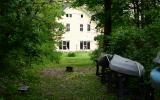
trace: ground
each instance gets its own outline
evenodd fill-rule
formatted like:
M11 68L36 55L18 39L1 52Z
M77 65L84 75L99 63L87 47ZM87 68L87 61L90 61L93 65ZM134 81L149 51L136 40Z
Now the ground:
M51 63L47 63L36 66L34 64L33 67L27 70L23 73L24 75L21 80L16 80L14 79L6 81L6 86L7 86L8 89L5 93L2 88L4 86L1 86L0 91L0 100L117 100L116 95L116 94L113 88L107 87L110 85L103 84L100 82L100 78L95 75L95 65L90 59L89 53L77 53L75 57L68 57L67 54L63 54L62 58L59 64ZM24 85L29 86L29 90L25 93L20 93L22 92L17 91L18 87L22 85ZM72 72L66 72L66 66L72 66L74 71ZM135 97L142 98L137 95L139 93L135 92L135 93L130 97L135 98ZM128 86L131 88L136 86L138 86L131 82L132 83ZM127 96L125 100L138 100L136 99L128 99L131 98ZM157 95L155 100L160 100L158 95ZM159 93L157 90L155 93Z
M81 53L76 55L76 57L67 57L67 54L63 56L61 61L60 64L54 64L48 67L38 68L40 69L35 68L33 74L36 76L33 79L33 75L27 76L30 78L30 82L24 83L30 86L29 91L26 93L20 93L18 92L13 95L7 97L8 100L115 100L114 96L107 94L107 90L105 85L100 83L100 79L95 75L95 66L90 59L88 53ZM66 65L67 66L73 66L74 70L74 72L65 72Z

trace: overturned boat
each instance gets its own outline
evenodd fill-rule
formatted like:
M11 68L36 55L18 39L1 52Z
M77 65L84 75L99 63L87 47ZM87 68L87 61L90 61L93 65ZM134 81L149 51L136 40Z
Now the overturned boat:
M141 77L144 73L144 67L138 62L125 58L115 54L110 62L110 66L109 64L110 69L116 72L117 72L128 75L133 76L137 76Z

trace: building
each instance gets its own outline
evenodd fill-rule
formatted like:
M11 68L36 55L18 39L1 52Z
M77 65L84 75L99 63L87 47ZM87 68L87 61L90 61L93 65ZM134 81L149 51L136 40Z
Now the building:
M65 32L62 36L62 38L59 43L58 51L66 51L68 52L73 51L71 52L78 51L92 51L96 49L97 48L97 44L94 38L96 36L101 33L98 33L95 28L96 27L96 23L92 21L91 20L91 14L89 14L86 10L82 9L78 8L80 9L70 8L68 7L64 9L65 15L58 21L61 22L66 28Z

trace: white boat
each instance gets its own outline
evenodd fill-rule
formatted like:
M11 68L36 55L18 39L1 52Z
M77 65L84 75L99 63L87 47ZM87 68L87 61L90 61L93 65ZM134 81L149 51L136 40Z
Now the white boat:
M144 73L144 69L143 65L142 65L138 62L125 58L115 54L110 62L110 66L109 64L110 69L116 72L118 72L124 74L133 76L137 76L141 77Z

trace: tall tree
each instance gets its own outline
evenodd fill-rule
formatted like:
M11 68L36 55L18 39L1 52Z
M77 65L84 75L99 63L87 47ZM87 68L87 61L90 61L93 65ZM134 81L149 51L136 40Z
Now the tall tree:
M98 20L99 22L97 26L98 27L102 28L103 26L103 31L104 35L103 40L103 47L104 47L103 49L105 52L108 44L108 42L106 38L106 37L111 34L112 27L110 26L112 26L111 13L111 0L76 0L73 5L76 6L78 6L87 5L89 10L96 12L95 15L92 16L93 21L94 20Z
M55 48L54 44L57 43L52 39L55 35L63 32L63 26L60 24L56 22L56 18L60 17L63 13L63 11L61 7L61 4L55 1L54 2L50 0L13 0L1 0L0 3L0 47L1 45L0 54L0 64L1 68L10 69L19 69L23 66L28 66L33 62L31 61L36 61L38 60L44 56L52 55L51 59L57 56L52 54L55 52Z
M112 25L111 12L111 7L112 3L111 5L111 0L104 0L104 12L105 16L104 27L104 40L103 44L104 48L104 53L107 49L108 44L109 45L107 40L107 36L111 34L112 29Z

